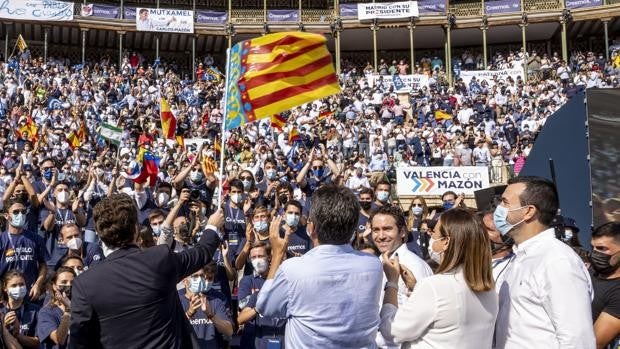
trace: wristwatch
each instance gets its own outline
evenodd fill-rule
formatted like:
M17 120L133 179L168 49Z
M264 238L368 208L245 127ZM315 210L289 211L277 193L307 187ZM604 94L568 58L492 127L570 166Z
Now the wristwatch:
M387 281L384 287L384 291L388 289L388 288L392 288L396 290L398 293L398 284L393 282L391 282Z

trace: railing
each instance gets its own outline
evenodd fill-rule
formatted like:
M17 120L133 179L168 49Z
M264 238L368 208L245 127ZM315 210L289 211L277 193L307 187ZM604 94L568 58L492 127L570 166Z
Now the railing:
M482 5L481 1L472 0L465 2L451 3L449 8L450 12L454 13L458 17L465 17L482 16Z
M527 12L544 11L552 11L559 10L563 8L563 0L524 0L524 5L526 13Z
M333 15L333 11L330 9L323 9L319 10L313 9L302 9L301 15L301 19L303 23L327 23L331 22Z
M233 9L231 15L231 22L241 24L255 24L260 23L260 24L264 23L264 10L253 10Z

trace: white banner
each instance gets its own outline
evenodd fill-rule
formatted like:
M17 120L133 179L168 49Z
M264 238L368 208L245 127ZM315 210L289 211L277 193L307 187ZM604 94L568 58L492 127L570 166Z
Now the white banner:
M510 77L516 82L518 76L523 77L524 73L523 69L520 68L514 69L497 70L493 71L489 70L471 71L461 71L459 77L462 78L464 83L468 86L474 76L479 83L482 80L486 80L490 87L495 85L495 79L505 81L507 77Z
M194 33L194 13L190 10L166 9L138 8L136 10L136 30L141 31L167 32L178 33Z
M387 92L391 86L394 86L394 92L399 93L409 93L413 90L416 91L424 87L428 87L428 76L423 74L405 75L394 75L396 76L384 75L384 76L376 74L377 75L366 75L367 80L370 87L381 84ZM395 83L399 78L402 83L401 87L396 85Z
M357 3L358 11L358 20L379 19L395 19L402 18L419 17L419 14L417 1L406 1L402 2L380 3Z
M487 167L467 166L461 167L405 167L397 168L397 196L434 195L440 196L447 191L452 191L458 194L464 193L465 194L473 195L475 191L489 187L489 175Z
M69 21L73 20L73 13L74 3L68 2L49 0L3 0L0 6L0 18L5 18L23 20L50 21Z

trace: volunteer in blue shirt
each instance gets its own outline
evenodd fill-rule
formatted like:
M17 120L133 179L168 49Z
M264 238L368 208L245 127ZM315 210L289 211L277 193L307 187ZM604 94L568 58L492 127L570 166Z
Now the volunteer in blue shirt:
M19 271L15 270L11 270L4 274L2 282L2 289L3 303L0 309L3 319L3 324L6 328L18 341L24 348L39 348L39 341L35 334L38 314L40 307L25 300L27 289L24 275Z
M320 150L316 149L312 150L307 163L299 172L296 178L296 181L301 189L305 192L308 198L312 196L312 193L322 185L331 184L339 176L340 172L333 160L326 156L325 146L321 143ZM327 163L330 171L325 170L325 163Z
M46 247L52 258L47 262L49 266L54 267L58 261L55 257L58 257L58 252L56 251L59 247L60 239L60 229L63 225L71 223L76 224L80 227L85 226L86 220L85 212L79 208L79 200L75 200L71 203L69 184L66 182L58 182L54 189L54 202L48 202L46 206L48 207L48 215L42 224L45 231Z
M71 311L70 307L71 303L71 290L72 284L75 278L75 273L73 269L66 267L60 267L56 272L52 278L49 290L53 295L48 303L39 312L38 322L36 330L36 333L41 343L40 349L62 349L67 348L67 344L68 334L71 316Z
M248 194L244 193L244 183L236 178L230 182L229 198L224 205L224 211L225 219L224 228L225 238L228 242L231 249L234 253L236 251L246 230L246 223L245 219L247 214L251 213L252 202ZM232 255L228 257L232 260L235 257Z
M283 222L280 232L281 238L288 234L288 242L287 257L295 257L303 255L311 249L313 245L309 237L306 232L306 227L300 222L302 209L301 204L297 201L293 200L286 203Z
M239 326L244 325L242 335L240 349L267 349L270 343L269 348L283 348L285 327L285 320L259 316L255 308L258 294L264 283L265 279L269 272L269 267L271 250L267 242L258 241L253 243L250 249L249 255L254 271L252 274L244 276L240 281L238 291L239 309L240 311L237 319Z
M215 263L211 262L201 269L184 280L185 289L179 291L179 295L184 311L190 322L198 339L199 348L204 349L215 349L224 348L224 340L233 335L233 327L228 306L226 297L219 291L212 288L217 267Z
M58 261L55 266L56 268L60 266L64 257L74 255L79 256L83 261L86 267L92 266L100 262L104 257L101 247L95 243L84 242L81 237L82 235L78 226L73 223L69 223L62 226L60 230L60 242L55 251L55 255L51 258Z
M38 299L41 294L42 288L44 284L47 268L46 262L49 258L42 238L36 233L25 230L27 209L21 200L16 198L8 200L5 205L5 210L4 217L7 222L7 230L0 235L0 275L4 275L8 270L16 269L23 273L29 291L28 292L29 299L34 300Z
M238 247L235 262L235 268L240 271L244 267L244 275L251 275L253 270L251 261L248 257L253 242L262 241L268 243L269 237L269 228L271 220L271 215L265 206L260 206L254 209L252 217L252 225L247 227L245 236Z
M368 228L367 225L371 213L372 207L372 203L374 195L374 191L369 188L361 188L359 195L359 200L361 209L360 210L358 222L357 234L364 234Z
M39 219L40 203L34 188L23 172L21 164L15 169L15 180L12 181L4 193L2 200L5 201L11 198L18 198L22 200L27 209L26 220L26 229L33 232L38 232L39 225L38 224Z

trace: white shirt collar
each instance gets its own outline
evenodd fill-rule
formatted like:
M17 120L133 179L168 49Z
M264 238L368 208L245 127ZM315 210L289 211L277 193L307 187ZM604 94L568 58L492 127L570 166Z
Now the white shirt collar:
M526 252L534 249L544 241L550 238L555 240L555 232L554 228L550 228L543 231L534 236L518 245L516 243L513 247L514 253L518 256L523 255L528 253Z

